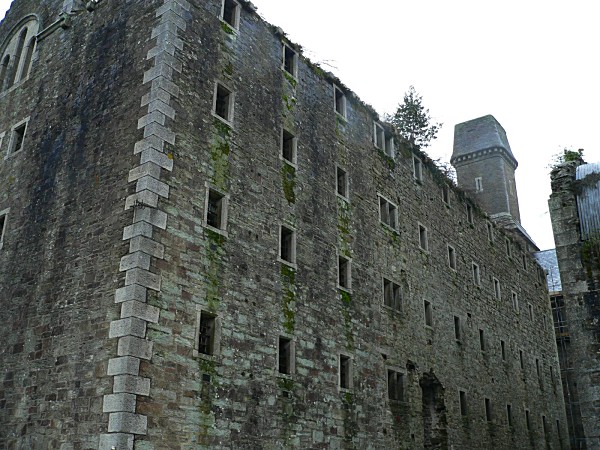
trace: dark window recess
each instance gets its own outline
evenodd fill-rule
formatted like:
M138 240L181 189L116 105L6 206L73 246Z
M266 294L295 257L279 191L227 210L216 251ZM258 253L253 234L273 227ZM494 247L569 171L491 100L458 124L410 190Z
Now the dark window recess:
M381 197L379 197L380 215L380 219L382 223L384 223L393 229L397 229L397 209L395 205Z
M531 429L530 415L529 410L525 410L526 427L528 431L529 430Z
M1 217L0 215L0 242L1 244L4 238L4 229L6 221L6 215L2 215Z
M432 305L429 301L424 301L424 305L425 325L428 326L433 326L433 318Z
M506 359L505 345L505 341L501 340L501 356L503 361L507 360Z
M346 116L346 99L344 94L338 87L334 87L335 103L335 110L336 112L344 117Z
M461 416L465 416L468 414L467 401L467 397L466 392L462 391L459 391L459 396L460 410Z
M337 170L337 193L341 196L345 198L349 197L348 196L348 180L346 171L338 167Z
M340 387L342 388L349 389L351 386L351 361L350 357L344 355L340 355L339 377Z
M296 137L292 134L286 130L283 130L282 139L282 157L286 160L294 164L296 160Z
M291 374L291 340L284 337L279 337L279 344L278 367L279 373L286 374Z
M233 0L224 0L223 11L223 15L222 19L227 23L236 29L238 25L238 18L239 10L238 12L239 5Z
M387 279L384 279L384 304L389 307L395 310L400 311L402 302L402 295L401 291L400 286Z
M350 261L345 258L340 256L338 259L338 282L341 287L349 289L350 287Z
M286 45L284 45L284 70L293 76L296 76L296 60L297 62L296 52Z
M492 409L491 400L487 398L485 398L485 407L486 421L491 422L492 420Z
M404 384L403 374L392 370L388 370L388 399L396 401L404 401L404 388L403 384Z
M12 153L15 153L19 151L23 148L23 145L26 128L26 124L23 124L13 130L13 136Z
M480 344L480 348L482 352L485 352L486 348L485 338L484 334L484 330L480 329L479 330L479 336Z
M507 404L507 420L508 426L513 427L512 408L510 404Z
M215 316L209 314L203 311L201 313L198 346L198 352L208 355L214 355L214 344L215 336L216 320Z
M227 121L230 121L231 117L231 97L232 93L226 88L218 83L216 93L215 110L215 114Z
M294 231L283 226L281 228L281 242L280 255L281 259L288 262L293 263L295 262L294 239Z
M460 317L456 316L454 316L454 321L455 339L460 342L462 333L461 328L461 324Z
M209 226L220 229L223 227L223 210L224 196L213 190L209 189L208 205L207 210L207 216L206 221Z

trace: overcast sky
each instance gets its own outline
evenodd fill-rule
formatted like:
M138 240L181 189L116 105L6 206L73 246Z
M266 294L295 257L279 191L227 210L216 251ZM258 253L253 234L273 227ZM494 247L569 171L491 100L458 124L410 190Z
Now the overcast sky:
M252 0L262 17L285 31L290 39L303 47L305 55L336 75L365 102L371 105L381 114L393 112L410 85L414 85L434 119L444 124L438 138L427 151L433 157L448 161L452 152L454 124L489 114L493 114L506 130L512 150L519 163L517 178L522 224L542 250L554 247L547 202L550 193L549 170L553 157L565 147L585 149L584 156L588 162L600 162L600 137L597 124L600 105L600 67L597 48L600 36L596 1L588 0L506 0L499 2L479 0L279 0ZM0 18L10 4L10 0L0 0Z

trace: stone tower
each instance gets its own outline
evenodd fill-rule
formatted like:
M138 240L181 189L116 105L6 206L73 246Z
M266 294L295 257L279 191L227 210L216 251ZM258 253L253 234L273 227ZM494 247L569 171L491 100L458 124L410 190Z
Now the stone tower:
M515 173L518 163L511 150L505 131L498 121L491 115L481 117L455 125L454 145L451 163L456 169L459 186L473 195L494 221L510 226L520 225L520 218L515 178Z

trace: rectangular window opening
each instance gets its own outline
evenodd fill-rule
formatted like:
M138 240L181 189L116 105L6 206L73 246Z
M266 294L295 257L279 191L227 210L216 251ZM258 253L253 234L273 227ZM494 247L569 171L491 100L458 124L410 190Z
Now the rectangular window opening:
M338 256L338 282L339 286L345 289L351 289L351 264L350 260L342 256Z
M388 370L388 399L395 401L404 401L404 376L402 373L389 369Z
M373 136L375 148L376 147L379 149L384 150L385 142L385 132L383 128L379 123L375 122L374 123L374 136Z
M10 145L9 154L13 154L18 152L22 150L23 148L24 139L26 130L27 122L16 127L13 131Z
M288 131L284 129L282 132L281 149L281 154L284 159L292 164L296 164L297 146L297 138L293 134Z
M425 300L424 303L424 309L425 325L431 327L433 326L433 315L432 306L431 302Z
M234 0L224 0L222 10L222 20L234 28L237 29L239 25L239 21L240 7L238 3Z
M347 172L339 167L337 167L337 174L336 179L337 187L336 185L338 195L344 198L348 199L348 177Z
M285 71L294 77L298 76L297 75L297 53L291 48L287 45L283 43L283 67Z
M208 191L208 198L206 216L206 224L214 228L221 229L225 229L225 215L224 211L225 201L225 196L214 190L209 188Z
M480 275L480 270L478 264L474 263L472 263L472 268L473 282L476 286L480 286L481 282Z
M473 209L471 205L469 204L468 203L466 207L467 213L467 219L468 223L472 225L474 222Z
M475 191L478 193L483 191L483 188L482 177L476 177L475 180Z
M499 280L495 278L493 278L494 288L494 293L495 299L499 300L501 299L501 295L500 284Z
M400 286L387 279L384 278L383 282L384 288L384 305L393 309L397 311L401 311L402 301L402 295Z
M215 91L214 107L214 111L217 116L228 122L232 122L233 102L233 93L227 88L221 84L217 83Z
M280 231L280 258L284 261L294 264L296 261L296 242L295 231L282 225Z
M512 245L511 241L507 238L505 241L506 247L506 253L509 258L513 257L512 256Z
M448 263L450 268L454 270L456 270L457 266L456 257L456 252L454 248L448 244L447 248L448 252Z
M0 249L2 249L4 238L7 220L7 216L6 212L0 212Z
M397 229L397 207L392 203L384 198L379 196L380 221L388 226L393 229Z
M522 371L524 368L524 360L523 351L521 350L519 350L519 357L520 367Z
M530 303L528 303L528 307L529 315L530 320L532 321L534 320L533 305Z
M526 253L522 255L522 260L523 270L527 271L528 269Z
M479 334L480 348L482 352L485 352L486 350L486 344L485 340L484 331L483 329L479 329Z
M506 407L507 411L507 423L509 427L512 427L513 425L512 410L512 406L509 404L508 403Z
M422 167L422 163L420 159L415 156L413 158L413 173L414 179L418 181L418 182L422 182L423 178Z
M422 225L419 224L419 245L421 249L427 251L429 250L428 245L428 232L427 228Z
M460 392L459 390L459 397L460 411L462 417L467 416L468 412L467 401L467 396L466 392L461 390Z
M540 378L541 376L540 363L538 358L535 359L536 369L537 377Z
M506 357L505 342L504 340L501 340L501 357L503 361L506 361Z
M339 360L339 387L346 389L351 389L352 385L351 380L352 375L351 371L352 367L351 362L351 357L344 355L340 355Z
M526 426L527 430L529 430L531 429L530 414L529 410L526 409L525 412Z
M490 242L494 242L494 237L493 226L490 222L486 222L487 230L488 241Z
M487 422L491 422L492 420L492 408L491 401L489 398L485 398L485 410L486 420Z
M511 293L512 297L512 302L513 310L517 312L519 311L519 305L517 293L514 292L514 291Z
M207 355L215 355L215 342L216 320L215 316L202 310L200 318L200 323L198 343L198 352Z
M462 332L461 327L461 322L460 317L456 316L454 316L454 329L455 337L456 341L460 341L461 339Z
M292 340L285 337L279 336L278 357L278 369L279 373L284 374L292 374Z
M391 158L395 158L395 150L394 139L392 135L385 134L385 146L384 150L385 154Z
M340 115L345 118L346 116L346 98L344 93L338 87L334 85L334 107L336 112Z
M445 185L442 189L442 199L445 204L449 206L450 204L449 192L449 188L446 186Z

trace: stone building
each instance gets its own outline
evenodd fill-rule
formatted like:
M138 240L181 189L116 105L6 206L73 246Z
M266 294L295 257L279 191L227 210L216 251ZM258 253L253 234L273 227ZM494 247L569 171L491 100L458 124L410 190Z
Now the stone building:
M376 114L337 79L303 57L299 47L258 16L249 2L230 0L100 0L15 0L0 28L1 81L0 104L0 322L0 447L9 449L338 448L377 449L404 448L567 448L568 440L558 362L544 277L531 252L531 243L516 226L519 210L511 203L511 223L494 221L469 194L455 188L423 153L404 144ZM500 157L517 166L509 147Z
M560 273L559 289L552 295L556 333L565 395L565 400L572 448L600 448L600 353L600 305L599 294L600 272L599 268L600 248L598 239L600 228L600 164L587 164L577 157L555 167L551 173L552 191L549 203L556 247L555 253Z

